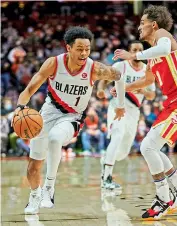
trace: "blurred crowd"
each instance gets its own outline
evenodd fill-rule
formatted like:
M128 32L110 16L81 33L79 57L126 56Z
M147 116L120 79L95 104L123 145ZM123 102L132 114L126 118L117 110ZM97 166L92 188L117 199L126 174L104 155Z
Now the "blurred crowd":
M73 3L55 2L47 2L42 1L38 2L2 2L1 7L2 14L1 17L2 22L1 71L1 149L3 155L17 156L28 155L30 150L28 140L23 140L16 135L10 125L11 118L16 105L19 94L28 84L32 77L39 69L41 65L48 57L58 55L66 51L63 41L63 36L66 28L73 25L79 25L88 27L94 34L94 40L90 57L94 60L100 61L110 65L113 63L112 58L115 49L120 48L127 48L128 42L138 38L137 29L140 17L134 15L132 2L123 3L109 2L91 2L77 2ZM84 128L77 139L73 139L68 146L63 148L63 155L68 155L75 156L73 149L82 151L87 155L93 154L98 155L104 153L109 142L107 138L107 108L111 97L107 89L108 99L100 100L96 97L96 88L93 93L88 109ZM162 102L163 98L158 88L155 101L144 101L141 110L141 115L138 127L136 138L132 147L132 152L139 152L140 143L150 128L156 118L162 107ZM38 110L40 109L45 99L47 92L47 82L40 87L40 88L32 97L29 106ZM177 146L170 148L166 146L163 149L164 152L177 152ZM177 13L172 1L169 6L174 16L174 21L177 21L175 17ZM177 38L177 25L175 22L172 31L173 35Z

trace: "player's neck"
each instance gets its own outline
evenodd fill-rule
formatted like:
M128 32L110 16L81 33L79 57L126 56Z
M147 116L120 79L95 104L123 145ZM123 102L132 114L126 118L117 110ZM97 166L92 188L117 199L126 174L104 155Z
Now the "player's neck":
M129 64L136 70L141 70L143 68L143 64L140 60L139 62L132 60L133 61L129 61Z
M152 46L156 45L155 44L155 33L153 34L148 37L147 37L146 41Z
M82 66L79 66L73 63L71 59L71 57L70 59L67 55L66 60L66 64L68 68L71 73L75 73L80 70Z

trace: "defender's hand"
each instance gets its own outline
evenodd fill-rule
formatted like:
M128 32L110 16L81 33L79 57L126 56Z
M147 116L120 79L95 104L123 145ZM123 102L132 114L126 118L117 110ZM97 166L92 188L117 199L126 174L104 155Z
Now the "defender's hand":
M114 57L112 58L114 61L120 58L120 59L129 60L134 59L137 57L135 55L130 53L130 52L120 49L116 49L118 50L115 50L114 55Z
M124 118L125 110L124 108L116 108L115 110L116 116L115 114L114 120L118 119L119 121L123 116Z
M115 87L114 87L110 90L110 94L114 97L117 97L117 95Z
M97 97L101 99L106 98L106 94L105 94L104 90L101 90L97 91Z

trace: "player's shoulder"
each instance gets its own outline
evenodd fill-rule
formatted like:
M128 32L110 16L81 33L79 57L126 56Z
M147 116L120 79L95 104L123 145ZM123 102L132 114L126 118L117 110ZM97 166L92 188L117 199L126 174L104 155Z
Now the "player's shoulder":
M112 67L118 68L124 65L125 65L126 60L122 61L119 61L113 64Z
M160 38L166 38L164 37L168 38L172 38L173 37L171 33L168 31L162 28L158 29L155 33L155 38L157 42Z
M49 65L55 64L56 59L57 58L53 56L48 58L47 58L44 63L44 64Z

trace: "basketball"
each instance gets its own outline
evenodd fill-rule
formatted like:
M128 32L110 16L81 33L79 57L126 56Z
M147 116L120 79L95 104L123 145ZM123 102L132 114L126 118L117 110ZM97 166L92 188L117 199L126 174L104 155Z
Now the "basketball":
M23 139L31 139L35 137L39 134L42 129L43 125L43 121L42 117L39 112L33 109L26 108L24 109L19 111L18 115L15 115L13 119L13 128L17 135Z

